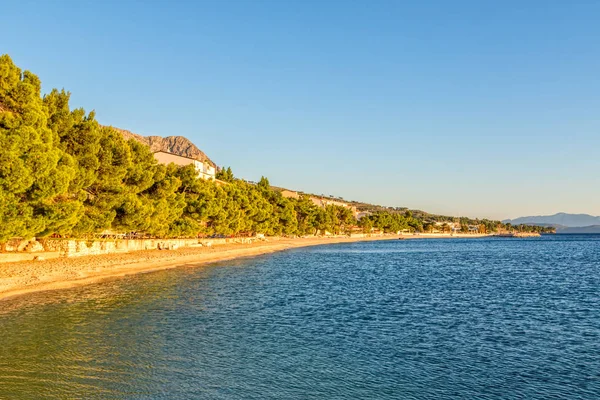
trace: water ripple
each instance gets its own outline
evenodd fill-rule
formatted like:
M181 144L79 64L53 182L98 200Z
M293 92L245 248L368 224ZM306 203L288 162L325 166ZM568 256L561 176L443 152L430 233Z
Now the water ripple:
M401 241L344 244L302 249L207 267L177 269L142 275L65 291L36 294L0 303L0 399L28 398L137 399L537 399L600 399L600 236L559 236L528 240L504 240L500 239Z

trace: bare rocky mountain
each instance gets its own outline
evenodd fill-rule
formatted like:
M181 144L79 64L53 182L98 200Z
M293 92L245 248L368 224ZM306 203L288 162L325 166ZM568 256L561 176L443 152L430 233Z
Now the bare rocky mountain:
M116 130L122 134L126 140L133 139L149 146L152 151L163 151L203 161L207 161L212 165L216 167L216 164L203 152L189 140L187 138L180 136L170 136L166 137L156 136L143 136L126 130L113 127Z

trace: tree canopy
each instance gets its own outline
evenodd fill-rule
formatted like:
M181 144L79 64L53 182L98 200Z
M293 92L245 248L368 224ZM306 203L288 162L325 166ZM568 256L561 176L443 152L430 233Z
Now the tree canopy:
M236 178L230 168L219 169L217 182L200 179L192 166L159 165L148 147L134 140L126 141L119 131L99 125L94 113L69 107L70 93L55 89L42 96L41 83L37 76L16 66L8 55L0 58L0 242L16 237L48 236L53 234L83 238L109 230L115 232L137 232L158 237L195 237L199 235L250 235L258 233L269 235L313 235L326 233L343 234L358 229L368 232L377 229L386 232L428 230L434 225L421 213L417 214L401 209L380 210L357 221L351 209L340 205L317 206L306 194L296 199L283 197L264 176L256 185ZM496 221L475 221L489 232L507 227ZM520 226L520 231L539 228Z

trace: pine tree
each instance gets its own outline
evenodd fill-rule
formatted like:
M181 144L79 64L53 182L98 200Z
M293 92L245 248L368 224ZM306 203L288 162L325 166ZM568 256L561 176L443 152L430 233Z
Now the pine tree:
M47 117L41 97L41 81L29 71L21 72L7 55L2 55L0 60L0 242L12 237L29 237L48 234L53 230L68 230L75 223L80 204L68 196L68 189L75 171L75 164L70 156L61 151L58 145L58 137L47 125Z

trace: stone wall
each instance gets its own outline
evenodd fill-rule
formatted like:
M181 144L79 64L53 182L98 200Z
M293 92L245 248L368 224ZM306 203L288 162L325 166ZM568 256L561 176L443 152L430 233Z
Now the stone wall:
M200 246L198 239L147 239L139 240L113 239L91 240L47 239L40 239L18 240L14 239L5 243L0 254L0 261L8 258L1 255L29 254L44 257L46 254L61 257L72 257L103 254L122 253L144 250L171 250L183 247Z
M119 253L125 253L144 250L172 250L183 247L209 247L237 243L250 243L261 239L253 238L217 238L195 239L110 239L85 240L63 239L31 239L25 240L13 239L3 244L0 250L0 262L9 262L36 259L43 259L63 257L72 257Z

